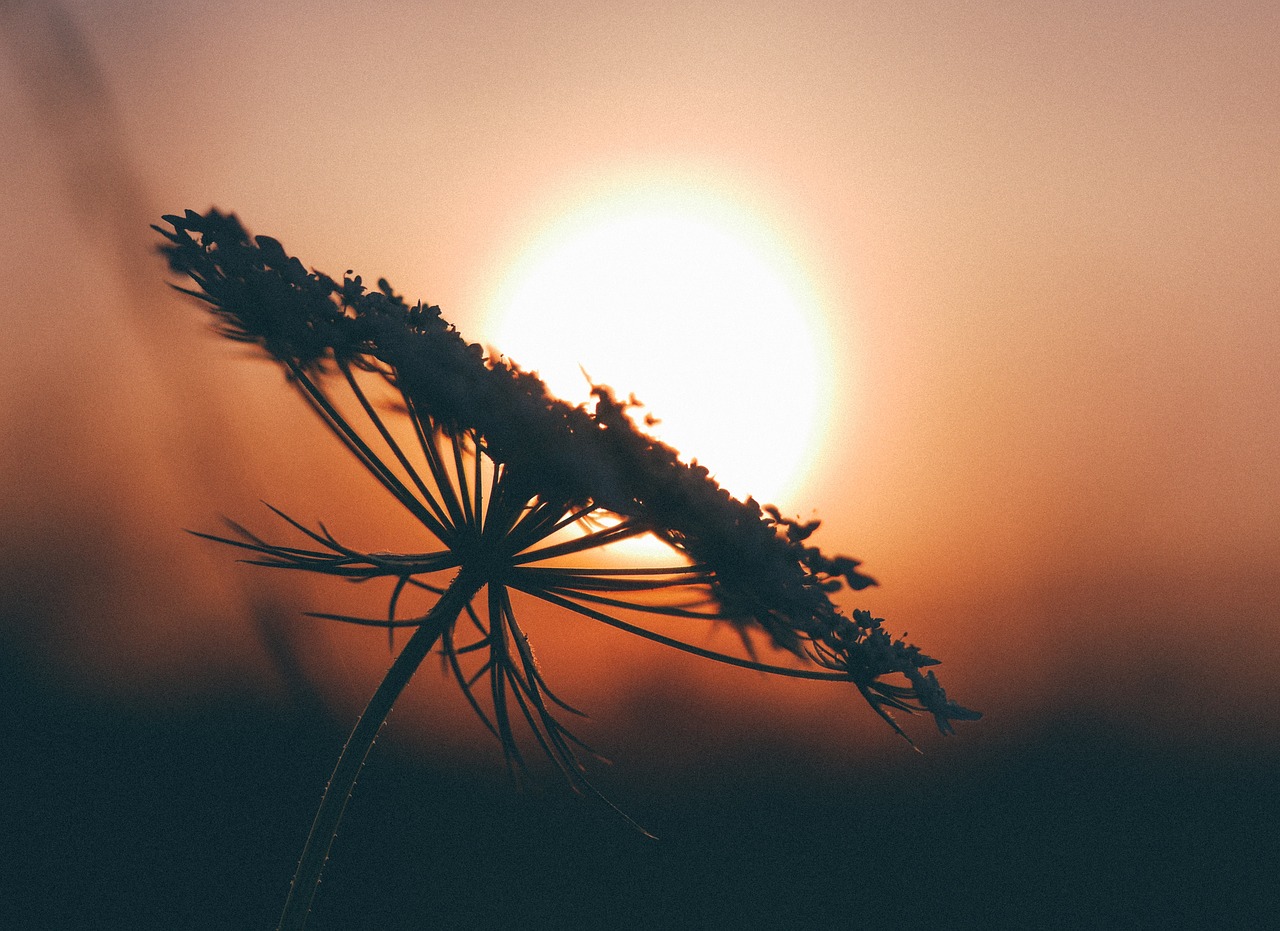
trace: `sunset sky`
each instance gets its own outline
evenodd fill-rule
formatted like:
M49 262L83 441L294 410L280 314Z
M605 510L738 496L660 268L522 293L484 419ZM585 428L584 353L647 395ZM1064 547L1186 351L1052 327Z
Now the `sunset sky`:
M955 698L989 713L959 741L989 741L1070 706L1114 716L1142 733L1276 739L1280 722L1268 673L1280 660L1280 424L1280 172L1280 15L1274 3L549 3L198 4L99 0L64 4L65 20L36 3L4 4L0 61L4 318L9 360L0 369L0 547L13 583L0 634L32 662L104 695L199 697L228 687L275 688L247 606L269 596L306 652L301 663L335 703L354 714L387 658L384 638L295 623L298 612L359 599L234 567L227 554L181 535L181 528L214 529L223 513L263 530L271 526L259 498L363 536L374 549L405 529L266 365L206 334L196 310L165 294L148 224L165 212L220 206L325 272L386 276L401 293L437 303L466 336L489 343L500 330L498 293L531 251L602 202L667 190L710 199L762 236L811 301L820 433L794 455L800 477L777 495L786 512L823 518L819 544L860 558L882 585L851 598L943 660L942 678ZM834 745L837 757L894 744L844 692L711 670L616 634L548 625L539 629L548 673L607 722L625 717L630 688L673 682L726 712ZM679 384L700 356L729 373L748 364L767 395L788 399L803 387L805 360L769 365L728 341L746 328L722 308L725 343L711 335L672 362L654 348L647 367ZM761 451L780 443L781 424L749 407L722 418ZM575 345L570 324L547 318L552 344Z
M665 839L656 845L535 766L528 793L515 792L492 741L433 657L422 666L374 749L338 840L312 927L584 927L1089 927L1264 927L1280 908L1280 712L1274 679L1280 660L1280 12L1274 0L1138 2L334 2L0 1L0 785L0 926L105 929L270 927L337 750L389 663L386 634L307 618L303 612L381 613L386 592L242 566L231 551L182 531L222 532L224 515L275 541L288 537L264 501L367 551L423 551L423 535L326 432L272 364L210 332L208 316L171 290L149 226L163 214L220 207L330 276L350 270L440 307L461 332L580 394L585 372L649 403L661 432L741 495L760 495L801 520L821 518L816 544L860 559L880 586L838 596L935 655L948 696L986 714L944 740L923 717L903 722L923 753L913 754L846 684L782 679L709 663L576 617L516 604L550 686L593 716L575 731L618 765L589 767L623 809ZM711 650L741 650L734 630L682 631Z

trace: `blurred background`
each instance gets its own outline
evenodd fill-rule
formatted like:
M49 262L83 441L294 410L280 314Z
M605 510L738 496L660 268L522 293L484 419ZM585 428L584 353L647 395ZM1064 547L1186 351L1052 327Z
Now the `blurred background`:
M593 715L580 733L613 761L596 782L661 842L655 844L540 772L519 792L503 771L499 751L431 662L399 705L350 806L314 917L314 928L521 927L1261 927L1280 906L1280 711L1275 700L1280 600L1280 261L1280 14L1273 3L583 3L285 4L0 1L0 310L6 345L0 391L0 926L19 928L272 928L309 823L343 738L389 661L385 636L310 621L304 610L370 610L379 595L253 569L182 529L218 530L222 514L272 535L264 500L372 549L390 548L409 531L266 363L210 334L205 318L171 291L148 226L162 214L217 205L333 276L349 268L436 304L470 338L492 339L497 288L529 244L596 195L646 178L716 193L761 220L802 266L821 310L826 432L778 503L789 513L823 518L820 546L860 557L881 586L850 597L938 658L949 695L987 716L943 741L923 719L905 722L924 753L916 755L844 688L727 670L561 616L532 617L529 629L552 686ZM738 428L767 449L771 424L746 417ZM788 371L760 373L785 394Z

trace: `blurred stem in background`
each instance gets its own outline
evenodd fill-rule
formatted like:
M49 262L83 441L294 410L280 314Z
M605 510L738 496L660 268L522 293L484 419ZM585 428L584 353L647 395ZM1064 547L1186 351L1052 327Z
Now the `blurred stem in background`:
M260 648L297 703L315 709L319 699L297 663L274 580L246 578L196 550L173 554L174 523L158 524L147 511L162 505L169 520L182 511L178 526L222 502L244 496L242 481L251 460L227 411L227 386L197 349L207 333L190 316L173 312L173 293L156 285L156 263L149 228L156 201L132 151L114 92L88 37L67 10L53 0L0 0L0 54L9 60L18 93L43 144L30 150L32 159L49 152L64 195L61 205L85 234L49 257L50 275L94 258L76 252L97 252L115 275L85 296L95 327L53 336L62 342L58 355L39 360L38 379L16 382L21 389L6 413L15 442L6 451L16 506L3 515L26 542L6 558L16 577L29 552L47 563L41 574L60 577L58 589L15 594L35 616L50 615L51 623L15 633L20 637L46 636L72 646L83 639L67 627L92 614L99 630L115 621L111 606L120 604L122 617L148 611L152 626L184 630L194 618L230 612L253 621ZM169 551L174 575L187 574L182 599L160 594L146 605L148 584L158 593L168 581L138 583L136 563L154 564L153 548ZM49 311L22 325L58 329L58 319ZM55 464L29 475L26 463L42 460ZM51 365L72 370L49 379ZM194 578L207 581L205 590L191 584ZM78 339L93 343L77 353ZM132 344L142 353L117 351ZM141 585L135 594L120 590Z

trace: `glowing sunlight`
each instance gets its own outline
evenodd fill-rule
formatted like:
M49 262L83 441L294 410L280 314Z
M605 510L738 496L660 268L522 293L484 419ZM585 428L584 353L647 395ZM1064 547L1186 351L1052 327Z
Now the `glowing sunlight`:
M614 387L623 396L632 391L658 421L651 432L684 453L697 457L736 496L781 501L802 481L808 460L817 453L830 392L827 350L821 337L819 304L787 246L761 219L724 199L683 188L648 186L599 200L564 217L533 242L500 285L490 309L494 346L526 368L538 371L554 392L575 403L589 398L588 379Z

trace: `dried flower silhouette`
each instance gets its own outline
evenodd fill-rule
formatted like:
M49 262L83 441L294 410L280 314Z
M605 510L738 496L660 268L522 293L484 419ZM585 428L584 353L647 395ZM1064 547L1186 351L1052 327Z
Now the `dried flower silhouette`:
M575 788L595 795L578 754L587 749L560 720L579 713L549 689L512 605L515 591L665 645L725 663L782 675L850 682L880 716L905 737L890 711L930 712L943 734L957 721L981 716L950 701L930 670L938 662L891 634L865 610L842 614L830 597L843 586L858 591L874 583L852 558L826 555L807 541L819 523L789 519L772 507L735 499L698 466L644 432L633 419L634 399L622 401L606 386L593 387L594 405L574 406L551 397L539 377L464 340L433 305L407 305L384 280L372 291L349 272L340 282L306 268L273 238L249 236L235 216L214 211L163 217L171 231L157 226L171 269L195 283L181 290L209 304L223 336L265 348L334 435L436 542L429 552L402 554L357 551L338 541L322 524L313 529L276 510L298 536L294 545L270 543L233 523L234 537L200 534L249 552L249 563L358 580L386 579L392 586L384 617L317 616L347 623L414 630L359 720L336 767L294 879L280 928L303 927L343 808L379 728L416 669L437 644L466 701L499 741L513 770L524 766L516 731L519 720ZM596 557L619 540L648 533L669 546L672 566L620 568ZM742 636L746 657L714 652L691 642L710 623L732 625ZM805 669L763 663L751 646L754 631L805 662ZM688 640L648 630L635 619L647 612L697 624ZM401 598L410 590L435 598L425 614L401 617Z

